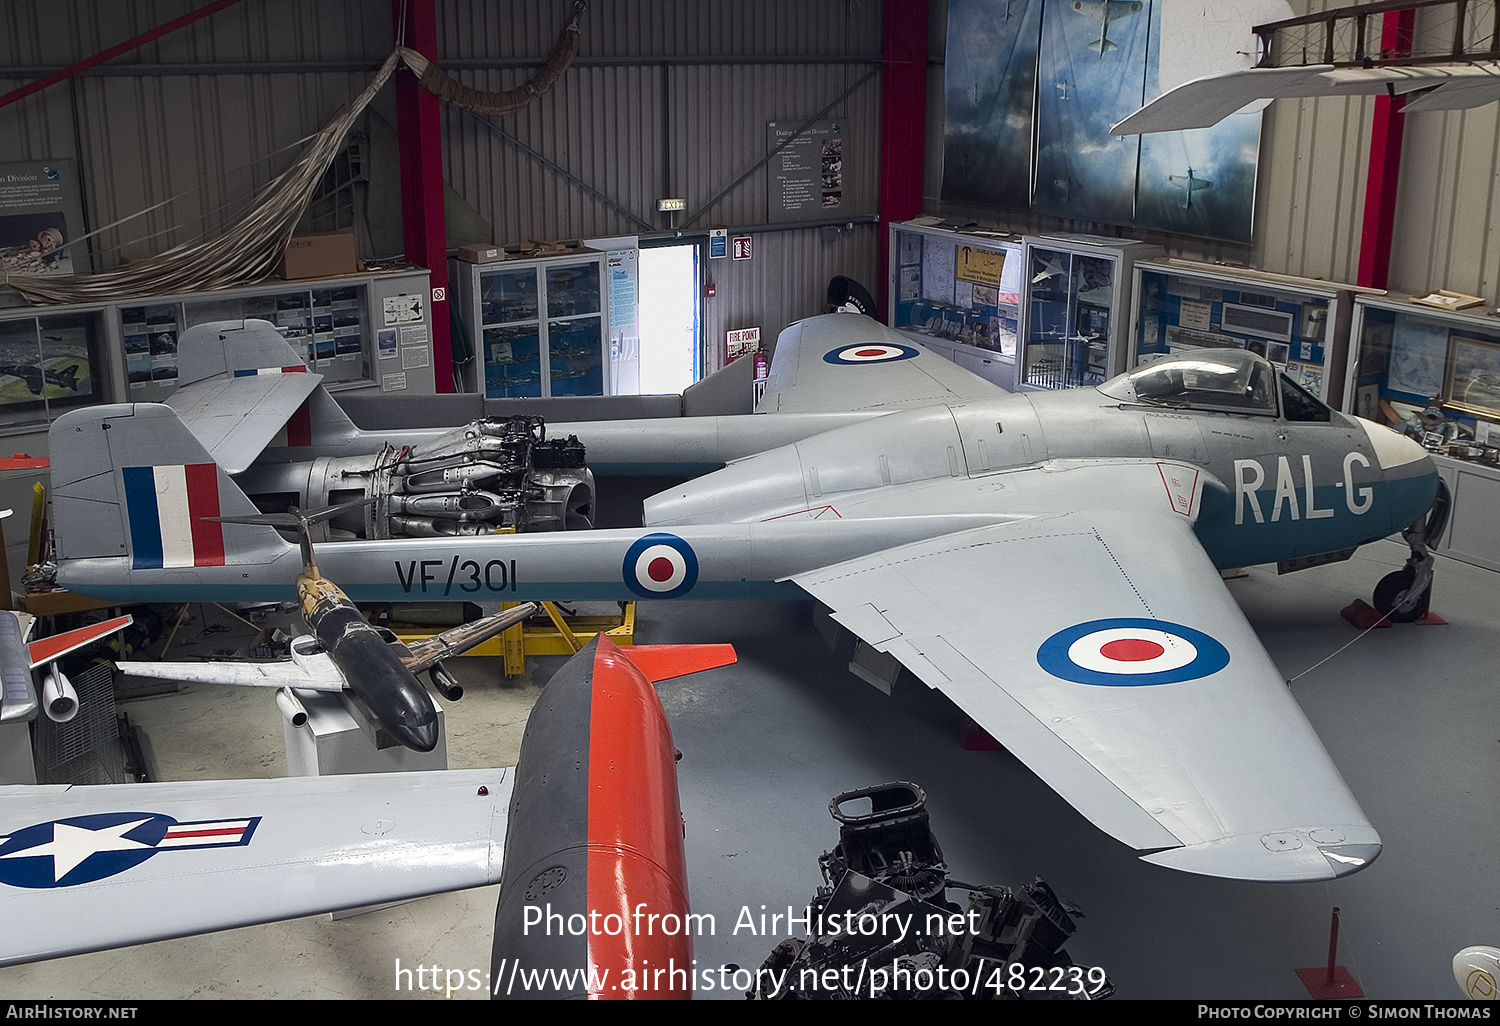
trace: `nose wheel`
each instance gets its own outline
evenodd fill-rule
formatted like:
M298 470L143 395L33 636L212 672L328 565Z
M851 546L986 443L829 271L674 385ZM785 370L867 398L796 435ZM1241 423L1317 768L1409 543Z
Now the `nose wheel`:
M1411 554L1402 569L1384 576L1374 590L1372 602L1376 610L1390 622L1405 623L1417 621L1429 611L1434 562L1428 542L1441 536L1451 507L1451 496L1445 484L1439 480L1438 494L1428 515L1403 531L1403 538L1411 548Z

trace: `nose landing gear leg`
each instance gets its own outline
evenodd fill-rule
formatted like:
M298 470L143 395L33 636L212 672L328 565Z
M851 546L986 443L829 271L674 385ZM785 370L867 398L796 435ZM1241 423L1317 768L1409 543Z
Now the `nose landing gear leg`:
M1428 612L1435 559L1429 550L1429 543L1442 535L1451 505L1450 494L1445 484L1440 481L1436 499L1429 514L1403 531L1403 538L1411 548L1411 554L1402 569L1385 576L1376 586L1372 601L1376 610L1391 622L1402 623L1415 622Z

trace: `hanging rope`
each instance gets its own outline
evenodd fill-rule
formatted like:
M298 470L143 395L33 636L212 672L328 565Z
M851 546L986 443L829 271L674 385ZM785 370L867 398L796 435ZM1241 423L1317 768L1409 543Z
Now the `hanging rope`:
M390 77L401 59L421 78L421 84L443 99L482 113L512 112L549 90L577 54L581 35L578 22L587 3L578 0L546 66L525 85L502 93L488 93L464 87L416 52L401 45L389 56L363 92L314 137L296 163L256 192L247 215L216 239L181 244L123 269L87 275L49 275L7 271L0 279L35 304L99 302L144 295L192 292L250 284L272 274L323 176L355 122Z
M581 38L579 20L587 4L583 0L574 3L572 18L564 28L552 50L546 65L527 82L517 88L501 92L489 92L473 89L451 78L438 66L419 53L406 47L398 47L398 53L408 66L419 78L421 86L444 101L477 113L495 115L510 113L523 107L533 99L548 92L578 54Z

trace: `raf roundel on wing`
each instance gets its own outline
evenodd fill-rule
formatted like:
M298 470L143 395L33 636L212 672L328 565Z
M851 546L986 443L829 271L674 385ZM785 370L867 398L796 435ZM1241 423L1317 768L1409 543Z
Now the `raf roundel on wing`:
M1053 634L1038 648L1037 661L1044 670L1056 677L1082 684L1113 686L1141 686L1177 683L1204 678L1226 667L1231 659L1226 647L1202 631L1166 621L1135 618L1109 618L1075 625Z
M829 351L823 358L825 362L837 365L856 365L892 362L914 358L919 355L919 350L905 345L882 343L865 343L859 345L845 346Z

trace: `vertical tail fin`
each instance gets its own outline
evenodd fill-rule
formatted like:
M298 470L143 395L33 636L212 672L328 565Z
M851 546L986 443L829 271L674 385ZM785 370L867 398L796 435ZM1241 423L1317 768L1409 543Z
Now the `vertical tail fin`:
M185 330L179 340L180 388L211 378L242 375L256 371L298 369L305 368L305 354L282 337L274 324L257 318L239 321L207 322ZM325 390L318 387L289 419L283 429L269 444L274 448L308 446L313 438L335 443L357 434L355 425Z
M55 421L49 433L53 488L53 519L59 565L75 559L127 557L129 570L186 568L269 562L289 546L270 526L214 524L204 517L254 515L257 509L168 406L152 404L121 404L73 411Z

